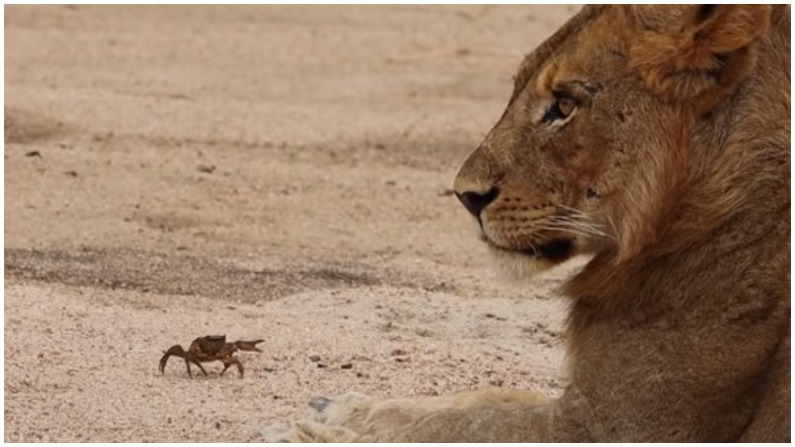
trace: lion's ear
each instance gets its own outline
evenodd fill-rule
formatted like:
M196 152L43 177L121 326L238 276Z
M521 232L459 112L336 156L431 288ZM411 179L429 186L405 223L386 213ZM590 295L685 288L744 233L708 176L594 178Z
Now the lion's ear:
M724 54L744 48L751 44L757 37L766 32L768 28L771 9L769 5L699 5L695 11L693 30L693 46L697 49L714 54Z
M770 5L695 5L677 6L646 5L629 8L637 32L634 37L631 50L632 64L641 70L650 86L662 93L678 100L693 100L704 95L716 98L732 88L750 72L755 62L753 44L758 37L767 31L769 25Z

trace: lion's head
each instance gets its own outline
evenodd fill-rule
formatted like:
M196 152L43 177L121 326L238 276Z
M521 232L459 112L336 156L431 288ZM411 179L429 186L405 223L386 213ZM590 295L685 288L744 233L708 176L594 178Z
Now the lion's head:
M503 116L457 174L454 187L459 199L479 221L484 238L495 250L536 269L558 264L576 254L608 253L616 261L633 256L658 235L665 216L676 212L678 194L702 174L689 153L689 147L722 138L718 131L699 131L705 121L711 120L711 110L731 96L756 63L755 42L768 26L770 10L766 5L656 6L633 6L587 7L524 60L516 77L514 91Z

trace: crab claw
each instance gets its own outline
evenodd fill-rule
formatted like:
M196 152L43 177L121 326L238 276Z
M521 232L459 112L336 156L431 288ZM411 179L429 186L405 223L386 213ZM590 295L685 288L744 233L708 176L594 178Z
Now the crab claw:
M262 352L261 349L257 348L256 345L265 341L261 339L260 340L248 341L244 341L240 340L235 342L234 344L239 350L244 351L249 351Z

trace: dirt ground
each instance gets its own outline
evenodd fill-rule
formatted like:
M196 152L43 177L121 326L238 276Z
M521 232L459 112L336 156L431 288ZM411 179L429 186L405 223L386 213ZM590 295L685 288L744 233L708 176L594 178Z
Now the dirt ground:
M493 271L473 223L449 191L457 168L500 116L510 93L512 76L522 58L577 9L570 6L473 6L239 7L5 6L4 441L258 441L262 427L302 416L309 397L353 390L383 396L433 395L488 385L531 388L553 395L560 391L563 356L560 334L565 303L556 297L556 286L575 266L565 266L525 284L508 284ZM182 359L171 359L163 376L156 365L165 348L207 334L226 334L230 340L264 338L264 353L240 353L246 372L242 381L234 370L220 377L221 363L205 364L210 376L188 379Z

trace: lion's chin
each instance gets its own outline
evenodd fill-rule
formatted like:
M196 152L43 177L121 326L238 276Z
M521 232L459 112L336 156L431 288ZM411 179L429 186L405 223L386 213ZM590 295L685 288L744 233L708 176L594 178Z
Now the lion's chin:
M486 241L492 256L497 262L499 270L510 278L519 281L530 279L538 274L549 270L561 264L575 256L575 250L572 240L556 240L532 250L510 250L495 245L489 241Z

